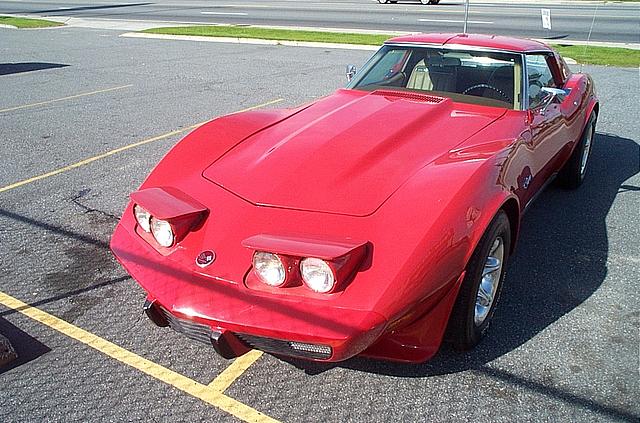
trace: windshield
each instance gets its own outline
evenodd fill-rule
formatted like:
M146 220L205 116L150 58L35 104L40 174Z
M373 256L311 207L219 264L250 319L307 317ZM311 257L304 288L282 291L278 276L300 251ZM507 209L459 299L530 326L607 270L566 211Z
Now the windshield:
M371 59L349 84L348 88L371 91L378 89L390 89L408 91L425 92L451 98L455 101L516 109L520 109L521 99L521 56L517 54L456 50L437 48L384 45Z

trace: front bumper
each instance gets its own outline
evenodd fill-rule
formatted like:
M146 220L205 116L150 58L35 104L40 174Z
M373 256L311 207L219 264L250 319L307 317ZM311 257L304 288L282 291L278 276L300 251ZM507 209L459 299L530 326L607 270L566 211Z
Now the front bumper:
M321 361L342 361L362 352L377 340L385 329L387 322L383 316L375 312L332 307L329 301L279 297L249 290L241 282L233 283L203 276L197 273L197 269L188 269L159 254L120 223L111 239L111 249L118 260L131 275L148 293L148 315L156 317L155 321L171 327L197 340L209 342L224 356L231 357L242 354L252 347L271 353Z
M148 298L144 303L143 310L152 322L161 327L168 326L191 339L213 347L216 352L223 357L229 359L236 357L252 349L257 349L274 354L284 355L314 360L329 360L333 354L332 348L327 345L321 345L261 337L248 334L233 333L222 329L213 329L212 327L175 316Z

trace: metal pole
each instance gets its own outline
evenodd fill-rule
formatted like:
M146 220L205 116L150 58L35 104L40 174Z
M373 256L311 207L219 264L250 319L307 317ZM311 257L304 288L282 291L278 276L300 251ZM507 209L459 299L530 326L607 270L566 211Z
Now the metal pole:
M466 34L467 32L467 27L469 8L469 0L466 0L465 3L465 9L464 22L463 33Z

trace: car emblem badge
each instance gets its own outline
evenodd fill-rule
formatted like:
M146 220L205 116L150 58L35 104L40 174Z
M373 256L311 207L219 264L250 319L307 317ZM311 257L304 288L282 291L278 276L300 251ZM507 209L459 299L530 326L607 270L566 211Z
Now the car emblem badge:
M215 261L216 256L214 252L210 250L206 250L202 252L196 257L196 263L199 267L203 268L206 267Z

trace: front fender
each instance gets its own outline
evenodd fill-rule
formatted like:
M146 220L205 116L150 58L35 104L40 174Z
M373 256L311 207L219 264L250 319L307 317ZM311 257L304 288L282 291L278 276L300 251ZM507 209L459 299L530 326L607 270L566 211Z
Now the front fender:
M505 186L501 184L500 157L492 156L482 159L468 157L462 160L455 153L425 168L385 205L384 212L389 207L404 207L397 219L407 231L400 230L406 244L411 244L412 252L388 288L389 292L381 296L376 310L394 310L396 314L388 315L390 323L378 343L364 353L368 356L414 362L424 361L434 355L441 343L464 273L465 268L473 252L493 218L504 205L511 203L516 214L519 206L517 197ZM414 207L407 207L407 202L412 202Z
M402 318L416 306L457 279L464 269L482 235L497 212L504 204L510 201L517 204L518 200L501 178L502 172L500 164L505 161L505 155L483 157L463 157L453 152L422 169L406 184L388 200L387 204L375 215L382 222L394 222L394 233L385 236L384 244L390 244L396 239L393 255L389 260L390 267L393 262L402 264L388 286L389 294L380 296L380 308L387 310L395 310L397 314L388 317L392 320Z
M256 110L232 114L220 117L206 123L195 129L176 144L159 162L140 188L150 186L173 185L186 178L201 178L201 172L209 165L239 143L254 134L292 116L305 108L305 107L294 109L274 109Z

